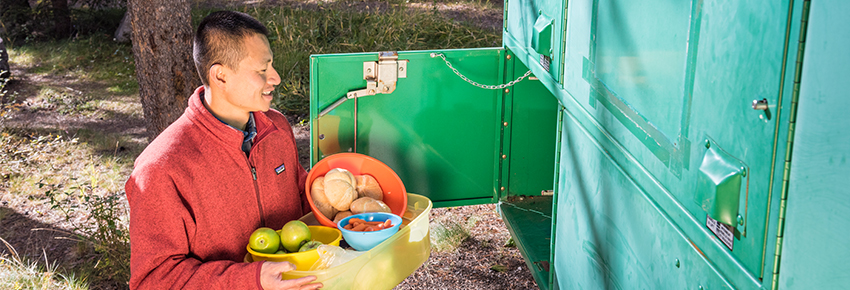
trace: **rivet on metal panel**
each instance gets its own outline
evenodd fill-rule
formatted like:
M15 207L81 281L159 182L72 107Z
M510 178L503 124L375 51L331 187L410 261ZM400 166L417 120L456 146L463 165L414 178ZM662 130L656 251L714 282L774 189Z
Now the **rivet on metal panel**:
M508 126L508 122L504 122L503 125L503 126L507 127Z
M705 146L706 148L710 148L710 141L708 140L706 140Z
M322 140L323 140L325 136L323 135L325 134L319 134L319 139Z
M508 93L511 91L509 89L505 89L504 92L504 93Z
M507 55L506 58L506 59L510 60L511 59L511 55Z
M371 68L367 68L367 73L371 73L372 72Z
M737 221L738 225L744 225L744 221L743 217L739 214L737 216Z
M399 71L404 71L404 67L399 67Z
M505 190L505 187L500 187L500 190L503 191Z
M746 168L742 168L741 170L742 177L746 177L747 176L747 172Z
M386 86L385 86L382 88L383 92L388 92L389 90L390 89Z
M503 154L501 157L502 159L506 159L506 155Z

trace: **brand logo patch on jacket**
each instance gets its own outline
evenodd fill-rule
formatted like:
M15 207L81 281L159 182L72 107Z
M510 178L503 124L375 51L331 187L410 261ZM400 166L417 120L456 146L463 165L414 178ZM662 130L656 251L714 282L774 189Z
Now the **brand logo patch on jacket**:
M285 172L285 164L281 164L281 165L276 168L275 167L275 171L278 175L281 174L284 170Z

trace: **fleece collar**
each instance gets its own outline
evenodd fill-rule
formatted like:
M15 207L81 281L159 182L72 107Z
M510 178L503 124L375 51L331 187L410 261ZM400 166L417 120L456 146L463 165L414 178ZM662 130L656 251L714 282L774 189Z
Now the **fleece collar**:
M195 90L189 101L188 108L186 109L187 115L192 122L207 130L208 133L224 143L229 147L241 150L245 136L241 130L236 130L231 126L221 121L216 117L203 105L203 101L201 96L204 92L204 87L202 86ZM276 127L263 112L252 112L252 116L256 129L256 136L253 141L254 144L258 143L261 138L278 129Z

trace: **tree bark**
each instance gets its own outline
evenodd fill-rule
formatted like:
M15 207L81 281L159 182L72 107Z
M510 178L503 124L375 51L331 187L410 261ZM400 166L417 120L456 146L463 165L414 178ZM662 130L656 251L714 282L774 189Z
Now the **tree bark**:
M182 114L188 104L188 98L201 83L197 75L192 58L193 29L191 23L191 4L189 0L128 0L128 6L132 27L132 41L138 82L140 87L139 93L147 125L147 132L150 139L154 138Z
M68 6L68 0L52 0L53 16L55 22L54 25L54 34L57 39L62 39L66 38L70 36L71 28L71 23L70 12Z
M118 28L117 29L114 34L114 38L117 42L122 43L130 43L132 34L132 28L130 22L130 17L129 12L125 12L125 15L123 16Z

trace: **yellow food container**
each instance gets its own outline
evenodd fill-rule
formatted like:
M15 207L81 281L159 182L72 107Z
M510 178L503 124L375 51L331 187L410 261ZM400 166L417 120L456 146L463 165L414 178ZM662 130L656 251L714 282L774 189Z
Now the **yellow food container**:
M324 270L306 271L297 270L283 273L283 279L292 279L312 275L317 277L317 282L323 283L325 289L362 289L366 290L385 289L392 289L409 276L427 260L430 254L430 237L429 222L432 203L428 198L417 194L408 193L408 199L407 210L402 218L404 226L400 228L398 232L380 244L368 251L364 252L354 259L344 264Z
M257 261L265 261L278 262L287 261L294 264L297 270L309 270L314 263L319 259L318 251L314 250L303 252L280 254L269 254L257 252L251 249L250 246L246 246L250 257L246 257L246 260ZM341 233L338 229L324 226L308 226L311 232L312 240L318 241L324 244L338 246L342 237Z

